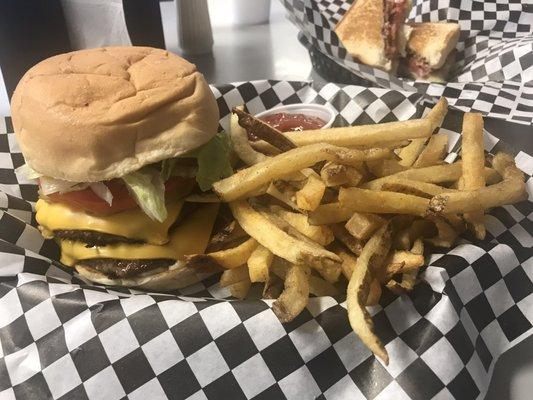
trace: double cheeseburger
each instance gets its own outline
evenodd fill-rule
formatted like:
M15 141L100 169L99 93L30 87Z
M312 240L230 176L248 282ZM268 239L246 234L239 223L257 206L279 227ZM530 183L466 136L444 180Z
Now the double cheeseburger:
M36 65L25 74L16 88L11 104L14 129L26 163L21 169L28 177L39 179L39 199L36 205L36 219L44 237L56 239L61 251L61 262L76 269L82 276L99 283L141 287L148 289L165 290L182 287L197 281L203 277L183 263L184 255L203 253L208 243L219 206L213 203L193 204L184 200L192 191L208 190L213 182L231 173L227 144L223 135L217 133L219 116L217 104L204 78L191 63L167 51L143 47L111 47L78 51L49 58Z

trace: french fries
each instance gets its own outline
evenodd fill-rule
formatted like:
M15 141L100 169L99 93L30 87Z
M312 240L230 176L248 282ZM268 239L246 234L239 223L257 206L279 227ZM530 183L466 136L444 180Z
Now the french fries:
M331 284L319 277L309 274L308 278L309 282L309 293L319 297L324 296L334 296L338 295L339 291L335 286ZM273 273L284 281L290 266L285 263L277 262L272 264Z
M427 119L419 119L406 121L392 122L381 124L332 128L325 130L309 130L302 134L299 132L286 132L284 135L297 145L302 146L319 143L326 143L337 146L353 147L358 146L369 146L382 145L387 142L397 142L406 139L411 139L430 136L432 132L433 122Z
M246 201L238 201L229 204L233 214L239 223L246 232L274 254L296 265L308 265L318 271L327 281L332 282L336 281L340 272L340 266L335 265L341 261L337 255L325 249L318 244L314 245L297 239L283 231L266 217L252 208Z
M353 254L359 255L363 248L364 242L356 238L350 234L342 224L334 224L329 226L336 239L347 247Z
M232 113L230 123L230 136L232 140L233 148L238 157L247 165L252 165L265 160L268 157L263 154L258 152L252 148L248 140L247 130L239 125L239 118L236 113ZM244 107L240 106L234 109L238 111L244 111Z
M400 159L399 163L401 166L408 167L412 166L419 156L424 149L427 138L419 138L417 139L413 139L409 145L401 149L398 153Z
M193 267L201 265L212 265L219 266L222 268L229 269L236 268L246 263L246 262L258 244L254 239L250 238L236 247L211 253L186 256L186 260L187 264Z
M430 202L429 212L436 214L451 214L466 213L489 209L498 206L515 203L527 199L527 193L523 174L514 164L514 160L507 155L503 154L497 154L492 161L493 165L503 178L502 182L471 191L461 191L439 195L432 198Z
M483 173L484 167L483 124L482 114L466 113L463 118L462 153L463 166L462 173L462 190L472 190L479 189L485 186L485 178ZM483 221L484 215L484 210L479 210L464 214L464 219L471 224L476 238L480 239L484 239L486 232Z
M314 225L310 225L308 219L304 214L288 211L278 206L270 206L271 211L283 219L297 230L297 231L323 246L326 246L334 240L334 236L332 231L328 226Z
M418 168L436 165L443 162L446 153L448 141L448 136L443 133L438 133L431 136L426 146L422 151L413 165L414 167Z
M400 193L380 191L356 188L341 188L339 192L339 201L341 205L355 212L373 213L380 214L387 213L406 214L423 216L426 214L429 204L429 200L424 198Z
M462 174L462 162L455 162L457 163L439 165L422 168L405 170L392 175L376 179L361 185L364 188L375 190L381 190L384 183L389 182L397 178L402 178L431 183L436 183L453 182L459 179ZM497 172L491 168L485 168L484 172L487 180L493 182L498 179Z
M269 250L261 245L258 245L254 251L251 254L247 261L247 265L249 270L249 277L251 282L267 282L269 275L269 269L273 259L273 253Z
M457 191L456 190L447 188L431 183L413 180L398 177L396 178L392 178L382 184L381 189L385 191L391 191L421 197L430 198L435 195Z
M365 307L368 299L369 289L372 279L372 271L380 267L379 262L387 253L390 246L390 230L388 224L381 227L372 237L367 243L357 261L347 289L347 305L348 315L351 327L367 347L387 365L389 361L389 356L384 346L374 332L371 318Z
M334 202L336 203L323 204L317 207L314 211L309 213L308 218L310 225L328 225L342 222L346 221L350 218L353 213L350 209L343 206L338 202Z
M294 143L279 131L259 119L254 117L247 113L242 109L236 107L231 111L237 116L239 125L248 130L254 133L254 135L264 140L275 147L283 151L287 151L296 147Z
M483 237L482 215L489 208L522 200L527 196L523 173L515 166L513 157L499 153L491 159L492 167L485 167L481 117L467 114L464 118L462 160L449 164L444 163L447 146L447 134L436 133L447 113L447 102L443 98L423 119L361 127L334 128L315 131L281 133L239 110L240 122L233 115L232 130L236 151L245 165L232 176L212 185L220 201L228 203L235 220L211 241L207 254L187 256L184 262L210 272L226 268L220 279L220 286L226 286L235 298L245 298L253 285L263 287L263 298L275 299L272 308L282 323L292 321L307 305L309 296L338 296L345 286L348 317L353 330L376 356L388 364L388 354L375 332L366 306L379 304L383 285L398 295L412 290L425 263L424 252L426 244L441 247L452 247L466 227L466 222L474 226L477 237ZM264 140L250 144L241 125L251 129ZM267 157L252 148L259 143L266 149Z
M326 144L318 143L290 150L286 152L239 171L231 176L213 184L213 190L223 201L228 202L244 197L250 192L264 185L311 166L321 161L330 161L350 163L361 161L385 158L390 156L390 151L378 149L359 150L342 148Z
M273 304L272 309L281 322L285 323L291 321L304 309L307 304L309 296L309 280L310 270L305 265L292 265L288 271L285 280L284 290L278 298Z
M312 211L316 209L319 205L325 192L326 186L322 181L318 175L313 171L313 173L309 175L307 181L304 186L300 190L295 193L296 203L299 209L304 210Z
M439 128L443 121L447 113L448 109L448 103L445 97L442 97L437 103L430 111L425 118L429 120L431 123L432 132Z
M245 299L249 291L251 286L251 280L246 278L241 281L233 284L229 287L232 296L241 300Z
M360 183L363 178L363 176L355 167L333 163L328 161L323 167L320 172L321 179L327 187L331 187L343 185L347 184L351 186L356 186Z
M352 216L345 225L345 227L350 234L356 238L361 240L368 239L374 231L378 229L381 226L386 223L385 219L375 214L364 213L354 212Z
M225 270L222 274L219 283L220 287L226 287L245 280L249 280L248 270L245 264L237 268Z

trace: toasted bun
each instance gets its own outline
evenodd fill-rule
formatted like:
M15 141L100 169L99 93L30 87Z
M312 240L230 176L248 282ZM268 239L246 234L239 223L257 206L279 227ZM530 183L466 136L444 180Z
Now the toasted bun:
M102 273L86 266L80 265L75 266L77 272L83 277L92 282L105 285L132 287L141 288L146 290L163 291L170 291L186 287L199 282L218 271L204 269L200 271L195 269L180 262L177 263L165 269L154 272L141 274L141 275L125 279L113 279Z
M432 69L439 69L443 66L452 50L456 47L460 32L458 23L436 22L429 22L427 23L416 23L410 24L413 29L407 45L408 50L413 53L426 59Z
M204 78L191 63L167 51L145 47L110 47L77 51L52 57L37 64L24 75L14 93L11 105L14 129L26 161L37 172L55 178L76 182L94 182L119 177L136 170L147 164L183 154L203 144L216 134L219 117L217 104Z
M393 68L393 62L385 56L385 45L382 33L384 18L383 2L372 0L358 0L346 13L335 28L335 32L350 55L360 60L362 63L389 71Z

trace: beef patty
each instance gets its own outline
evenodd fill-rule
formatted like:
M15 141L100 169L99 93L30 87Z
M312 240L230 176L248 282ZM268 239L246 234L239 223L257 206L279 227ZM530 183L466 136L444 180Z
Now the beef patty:
M101 258L99 259L92 259L82 260L78 263L82 266L87 267L105 274L112 279L117 278L127 278L138 274L144 272L161 268L166 268L174 264L177 261L170 259L146 259L136 260L114 259Z
M82 242L88 247L103 246L120 243L137 244L144 243L144 241L139 239L132 239L122 236L88 230L54 230L54 237L61 239Z

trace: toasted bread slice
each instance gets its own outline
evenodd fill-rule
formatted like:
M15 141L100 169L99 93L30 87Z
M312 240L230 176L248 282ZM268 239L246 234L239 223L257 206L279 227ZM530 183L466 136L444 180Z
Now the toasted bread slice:
M455 49L460 33L460 29L458 23L438 22L429 22L425 23L416 23L408 24L413 28L407 44L407 48L408 52L416 55L425 59L431 68L435 70L442 68L451 52Z

